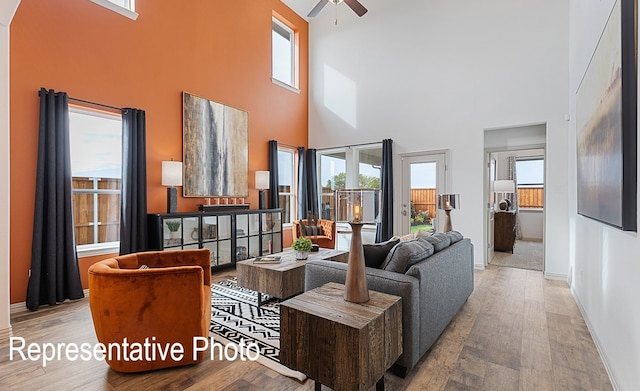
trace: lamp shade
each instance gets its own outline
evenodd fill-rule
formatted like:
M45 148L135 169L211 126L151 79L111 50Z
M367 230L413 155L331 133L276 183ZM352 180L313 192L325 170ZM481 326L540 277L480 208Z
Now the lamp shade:
M182 162L174 161L162 161L162 185L171 187L176 186L182 186Z
M256 171L255 174L255 188L261 190L269 189L270 176L270 172L268 171Z
M445 210L460 209L460 198L459 194L439 194L436 198L437 208L441 210Z
M371 224L379 222L380 206L380 197L381 193L379 189L338 189L335 193L336 217L336 222L343 222Z
M494 183L494 187L493 191L496 193L514 193L514 188L515 188L513 180L495 180Z

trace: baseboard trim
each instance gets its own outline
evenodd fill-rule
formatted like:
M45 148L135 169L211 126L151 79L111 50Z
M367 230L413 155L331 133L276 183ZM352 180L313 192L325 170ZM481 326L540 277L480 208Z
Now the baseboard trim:
M19 314L26 312L30 312L26 306L26 302L25 301L16 303L10 305L10 316L11 316ZM84 289L83 291L85 298L89 298L89 289Z
M600 357L604 365L610 381L614 390L619 391L620 389L617 384L615 380L613 373L612 368L609 364L607 357L597 336L594 332L590 321L586 314L586 313L572 285L570 290L575 301L584 320L590 334L593 340Z
M561 280L567 282L568 280L568 276L565 274L552 273L548 272L544 272L544 278L554 280Z

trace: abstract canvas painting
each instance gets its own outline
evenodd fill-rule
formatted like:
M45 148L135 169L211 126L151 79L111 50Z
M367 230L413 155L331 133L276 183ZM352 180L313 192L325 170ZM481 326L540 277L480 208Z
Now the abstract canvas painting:
M248 196L248 113L244 111L184 92L183 97L183 164L184 168L183 193L184 197Z
M635 27L622 17L621 8L630 5L634 7L635 0L618 0L613 9L577 92L576 100L577 152L577 199L578 213L585 216L624 230L636 230L636 166L636 103L635 48ZM631 35L631 39L624 39L625 34Z

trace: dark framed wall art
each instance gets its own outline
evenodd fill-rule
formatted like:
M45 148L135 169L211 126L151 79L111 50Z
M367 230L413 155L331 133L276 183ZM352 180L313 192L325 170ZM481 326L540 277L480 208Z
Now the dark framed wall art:
M576 98L577 166L577 205L579 214L626 231L637 231L637 70L636 59L637 37L635 20L637 0L617 0L614 6L582 80L578 88Z
M183 193L184 197L247 197L248 191L248 112L208 100L183 91L183 168L184 172Z

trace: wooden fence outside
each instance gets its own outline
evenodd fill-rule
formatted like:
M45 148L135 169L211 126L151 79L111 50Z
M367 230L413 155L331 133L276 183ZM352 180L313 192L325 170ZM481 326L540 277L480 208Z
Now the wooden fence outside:
M76 245L112 242L119 240L119 235L121 194L95 194L98 192L77 192L73 191L73 204ZM97 185L97 190L117 190L121 189L121 180L113 178L102 178L96 181ZM93 178L80 177L72 177L72 189L94 190L94 182ZM97 242L96 237L95 227L97 227Z
M436 188L411 188L410 198L412 205L413 203L414 213L417 214L423 212L428 212L430 218L434 218L436 215Z
M544 188L540 187L518 187L518 202L520 208L544 208Z
M429 213L429 217L434 218L436 214L436 189L432 188L415 188L411 190L411 200L416 214L427 211ZM538 187L518 187L518 199L520 208L544 208L544 188Z

